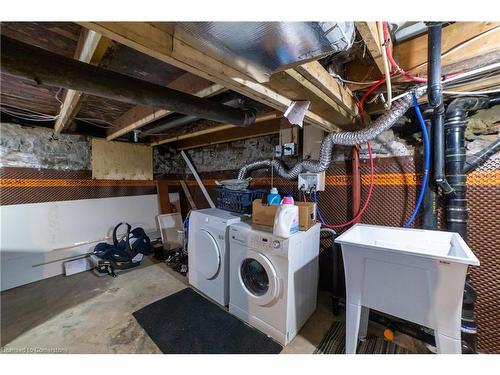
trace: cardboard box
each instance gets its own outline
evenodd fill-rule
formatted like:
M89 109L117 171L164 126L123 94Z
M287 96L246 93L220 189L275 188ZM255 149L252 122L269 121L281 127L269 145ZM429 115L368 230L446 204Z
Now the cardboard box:
M262 203L262 199L257 199L253 201L252 208L252 224L274 227L274 220L276 212L279 206L273 205L266 205ZM299 229L304 232L316 224L316 204L313 202L294 202L299 208Z
M259 225L269 226L274 227L274 220L276 212L279 206L275 205L266 205L262 203L262 199L255 199L252 204L252 223Z
M299 228L301 231L305 231L309 229L316 224L316 203L312 202L294 202L299 208Z

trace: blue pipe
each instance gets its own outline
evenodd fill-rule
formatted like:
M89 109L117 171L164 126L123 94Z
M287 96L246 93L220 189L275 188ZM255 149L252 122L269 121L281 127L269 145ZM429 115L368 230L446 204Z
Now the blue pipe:
M420 192L417 203L409 220L405 223L404 228L408 228L414 220L421 206L424 196L428 180L429 175L430 161L430 146L429 139L425 123L421 112L418 103L417 97L413 93L413 103L422 132L424 144L424 165L423 178L421 186Z

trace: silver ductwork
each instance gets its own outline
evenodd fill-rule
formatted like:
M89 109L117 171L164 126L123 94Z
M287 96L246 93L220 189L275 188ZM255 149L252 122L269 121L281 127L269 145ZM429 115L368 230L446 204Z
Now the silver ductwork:
M238 179L245 179L251 171L266 168L273 168L278 175L286 179L296 179L298 175L304 171L315 172L315 173L325 171L330 166L333 146L338 145L351 146L364 143L373 139L384 131L390 128L395 124L397 120L403 116L412 104L412 94L410 93L393 103L391 110L387 112L375 120L368 128L352 132L341 132L331 133L324 138L321 144L319 161L314 161L306 160L298 163L289 169L280 161L275 159L262 160L247 164L240 169L238 175ZM420 95L421 91L415 94Z
M175 24L175 32L178 37L201 49L219 61L228 62L237 67L259 82L266 82L273 73L290 68L311 60L316 60L325 56L348 50L353 44L355 37L355 27L354 22L182 22Z

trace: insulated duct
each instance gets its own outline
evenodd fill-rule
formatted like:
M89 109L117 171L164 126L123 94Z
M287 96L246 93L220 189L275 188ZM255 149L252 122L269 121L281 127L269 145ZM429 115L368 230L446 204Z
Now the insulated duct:
M246 110L237 109L208 99L202 98L155 84L66 57L1 35L1 68L3 73L27 79L37 84L76 90L88 94L132 104L137 104L155 108L161 108L192 116L214 121L245 127L249 126L255 122L256 112L250 109Z
M223 62L230 62L242 69L251 77L260 82L266 82L273 73L297 66L312 60L317 60L325 56L348 50L355 41L355 22L183 22L175 24L175 32L181 39L188 40L190 44L200 48L209 55Z
M155 135L159 133L190 124L200 119L199 117L187 115L172 114L174 115L159 120L150 124L146 129L142 128L141 137ZM245 99L239 95L232 92L228 92L212 98L212 100L230 107L245 110Z
M364 143L374 138L384 131L392 127L401 116L403 116L412 104L412 94L409 93L394 103L390 111L385 113L374 121L368 128L353 132L343 132L331 133L324 138L321 144L319 161L314 161L306 160L298 163L289 169L280 161L273 159L262 160L247 164L240 169L238 175L238 179L245 179L251 171L266 168L273 168L278 175L286 179L296 179L301 172L306 171L317 173L324 171L328 168L331 162L332 150L334 145L338 145L351 146ZM421 95L420 91L415 95Z

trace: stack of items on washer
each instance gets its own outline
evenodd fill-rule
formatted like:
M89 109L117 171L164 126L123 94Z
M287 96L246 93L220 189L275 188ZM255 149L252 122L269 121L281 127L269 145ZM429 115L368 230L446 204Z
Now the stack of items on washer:
M318 262L320 231L320 225L313 220L307 228L299 228L299 208L293 204L293 198L289 197L277 200L275 190L268 196L280 204L273 207L276 214L276 224L273 229L274 217L270 226L255 223L249 219L247 215L214 208L191 211L189 222L188 260L189 264L189 284L217 303L229 308L229 312L271 337L281 344L286 345L292 340L316 308L318 276ZM252 204L261 204L260 199L255 199Z

